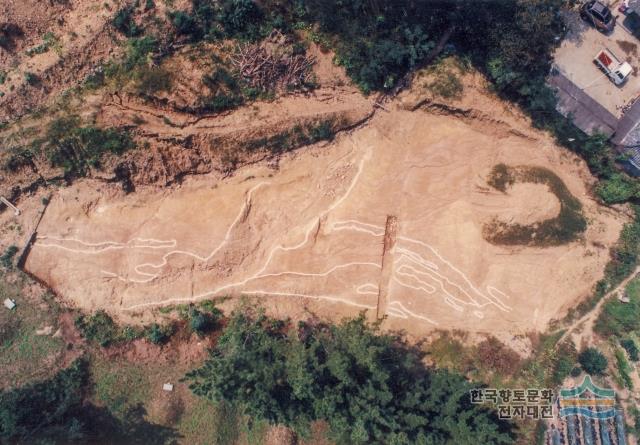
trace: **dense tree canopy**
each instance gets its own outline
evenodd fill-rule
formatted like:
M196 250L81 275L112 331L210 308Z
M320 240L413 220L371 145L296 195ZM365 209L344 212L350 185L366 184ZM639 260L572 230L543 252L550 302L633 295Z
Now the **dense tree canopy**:
M239 406L252 417L290 426L303 434L312 420L325 420L329 424L332 438L339 444L462 444L481 443L504 444L512 443L510 425L499 421L491 411L469 403L469 392L472 385L459 376L445 371L434 371L423 366L419 354L409 349L393 336L381 334L361 318L330 326L301 324L294 334L280 323L261 315L255 316L235 313L204 366L188 374L187 378L195 394L217 401L225 401Z
M58 373L53 379L12 390L0 392L0 442L10 439L25 443L35 443L36 439L49 438L63 438L68 442L82 437L82 425L77 417L83 400L84 391L88 381L88 373L86 363L78 359L71 367Z
M598 349L591 347L584 349L579 355L578 359L584 371L590 374L596 375L600 375L604 373L607 367L608 363L606 358Z

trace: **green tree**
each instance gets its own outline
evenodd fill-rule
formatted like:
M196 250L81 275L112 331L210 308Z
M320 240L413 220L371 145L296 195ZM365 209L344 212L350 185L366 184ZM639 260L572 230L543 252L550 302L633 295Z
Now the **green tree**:
M104 347L108 346L117 340L118 332L118 327L110 316L104 311L104 310L100 310L90 316L78 316L75 321L75 325L87 340L95 342Z
M212 330L216 326L218 311L211 313L207 313L200 311L196 309L191 309L189 316L190 317L189 324L191 331L201 336Z
M629 355L630 359L633 361L638 361L639 359L639 351L637 346L634 340L630 338L626 339L624 339L620 341L622 347L626 350Z
M321 419L328 422L333 440L339 444L422 444L441 443L470 444L480 443L507 444L513 442L509 425L498 420L494 413L470 403L469 392L471 385L460 376L444 371L436 371L423 367L419 353L410 349L394 336L381 334L376 326L368 325L362 317L335 325L315 325L301 324L296 332L261 314L255 315L246 312L234 314L204 366L189 373L186 378L195 394L217 402L224 401L241 407L247 415L273 423L284 424L303 434L307 432L311 421Z
M617 173L612 175L607 179L603 181L597 186L596 191L601 200L608 204L613 204L627 201L631 198L637 196L638 192L638 184L626 175L619 173Z
M82 438L82 424L79 419L84 394L88 381L87 363L82 359L78 359L68 368L59 372L55 377L48 381L31 384L24 387L0 392L0 442L15 443L35 443L45 439L52 443L67 443Z
M606 358L600 351L593 347L588 347L579 354L578 360L583 370L589 374L596 375L600 375L604 374L608 364L608 362Z
M166 325L162 326L156 323L152 323L146 330L146 335L147 339L153 343L158 345L166 343L169 339L173 333L173 327L170 325Z

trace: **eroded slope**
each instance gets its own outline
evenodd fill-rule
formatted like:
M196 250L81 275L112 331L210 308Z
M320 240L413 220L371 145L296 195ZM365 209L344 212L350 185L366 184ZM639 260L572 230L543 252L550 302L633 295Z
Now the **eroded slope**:
M546 136L528 129L526 120L477 88L449 107L449 112L417 89L390 103L363 127L339 136L334 143L314 147L282 158L277 172L262 163L242 168L231 178L204 176L187 180L181 187L163 191L143 190L125 197L114 185L85 181L57 193L45 215L26 267L64 297L86 309L104 308L127 319L161 306L226 295L252 295L275 313L297 317L307 309L334 319L364 311L388 316L387 326L420 333L439 327L492 332L521 332L544 329L549 320L560 315L588 293L600 276L609 257L608 247L616 240L624 218L597 205L587 194L591 179L582 161L555 146ZM588 227L579 241L554 247L498 246L486 241L481 230L496 216L529 225L540 222L558 212L557 199L548 189L540 185L505 194L489 187L486 180L492 168L499 163L545 167L554 172L581 203Z

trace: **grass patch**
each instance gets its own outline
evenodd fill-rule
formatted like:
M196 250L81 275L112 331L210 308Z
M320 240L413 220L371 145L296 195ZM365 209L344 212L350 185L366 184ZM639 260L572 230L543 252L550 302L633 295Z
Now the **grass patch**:
M58 308L50 304L48 300L43 297L23 296L20 290L25 286L27 278L23 274L19 274L17 280L8 284L6 275L0 275L0 302L7 298L13 299L18 303L13 311L0 310L0 387L8 387L20 385L35 379L50 377L55 369L57 359L63 351L65 346L63 340L49 335L37 335L36 330L48 326L56 327Z
M550 246L560 245L575 241L587 229L587 222L582 213L582 206L578 199L573 196L564 183L556 174L546 168L525 166L515 167L509 167L503 164L499 164L494 167L488 179L488 184L503 192L516 182L542 184L547 185L552 193L559 199L561 207L558 216L531 225L509 224L495 219L483 227L483 235L486 240L494 244L507 245Z
M177 427L178 432L187 438L189 443L195 445L207 445L211 444L222 445L231 445L239 443L258 444L263 443L266 432L266 425L262 422L250 420L243 416L239 409L225 402L215 403L203 398L196 398L191 406L186 409Z
M628 303L622 302L616 298L612 298L604 304L596 322L594 328L597 333L604 337L609 337L614 336L619 338L623 338L631 333L640 334L640 279L634 279L628 285L625 291L629 299Z
M92 357L90 369L93 381L95 382L94 395L96 402L105 407L118 418L123 419L132 411L144 405L151 399L151 388L148 376L144 369L122 360L115 364L109 359L96 354Z
M624 384L620 386L624 386L633 391L633 382L631 378L630 373L634 371L629 364L622 349L616 348L615 353L616 362L620 379Z
M465 69L464 65L457 59L453 58L446 58L439 61L427 69L426 73L430 79L425 83L424 87L434 95L446 99L459 99L462 95L464 88L459 76L464 73Z

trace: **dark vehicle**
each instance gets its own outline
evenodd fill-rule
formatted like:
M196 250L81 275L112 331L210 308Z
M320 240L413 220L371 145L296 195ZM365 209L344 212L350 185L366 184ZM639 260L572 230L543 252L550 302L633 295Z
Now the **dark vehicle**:
M607 33L613 31L615 25L616 19L612 14L609 8L598 0L590 0L581 7L580 15L582 19L593 24L600 32Z

